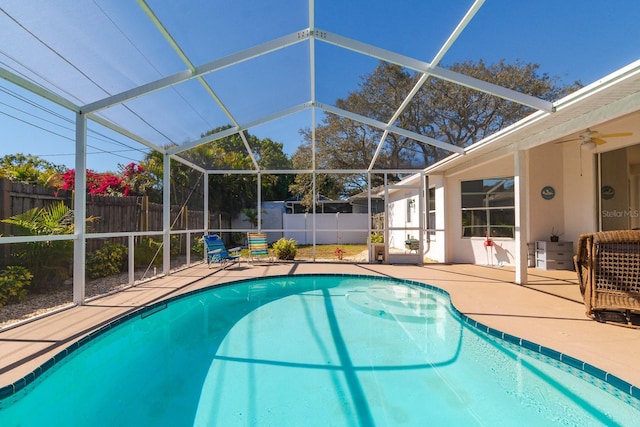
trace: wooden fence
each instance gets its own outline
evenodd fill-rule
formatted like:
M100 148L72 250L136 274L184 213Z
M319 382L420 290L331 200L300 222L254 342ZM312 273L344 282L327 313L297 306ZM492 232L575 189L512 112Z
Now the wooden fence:
M96 196L87 195L87 216L93 216L98 218L89 225L89 231L93 233L151 231L162 231L162 204L150 203L147 196L124 197ZM52 188L15 182L0 178L0 219L4 219L27 211L34 208L44 208L58 201L63 201L68 207L73 207L73 192L66 190L57 190ZM170 217L172 230L202 229L204 225L203 210L190 210L186 207L172 206ZM0 234L7 236L12 234L9 224L0 223ZM217 225L221 221L220 214L210 214L209 223Z

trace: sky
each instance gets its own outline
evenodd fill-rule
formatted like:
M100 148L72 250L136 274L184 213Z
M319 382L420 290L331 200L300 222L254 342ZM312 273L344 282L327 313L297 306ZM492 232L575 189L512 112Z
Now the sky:
M115 0L74 0L11 2L0 0L0 66L66 97L80 106L187 69L182 62L135 3ZM539 70L569 84L577 80L587 85L640 58L640 3L636 0L542 0L532 1L486 0L476 15L442 59L441 67L468 60L494 63L501 60L540 64ZM330 104L356 90L362 77L375 69L377 59L315 40L313 47L306 41L209 74L204 78L237 123L251 123L308 101L314 96L318 102ZM309 27L308 1L295 0L204 2L195 0L187 3L164 0L148 0L148 4L181 47L193 65L198 66ZM314 27L430 63L473 1L400 0L396 1L358 0L315 0ZM103 111L108 118L131 129L154 144L182 143L199 138L201 134L231 120L196 79L130 102L127 109L118 107ZM74 167L75 115L0 78L0 156L19 152L37 155L54 163ZM87 154L87 168L99 171L117 171L118 165L141 161L149 148L90 121ZM293 154L301 141L300 130L311 126L311 111L306 110L248 129L251 134L283 143L287 154ZM315 76L313 88L310 79L310 55L313 48Z

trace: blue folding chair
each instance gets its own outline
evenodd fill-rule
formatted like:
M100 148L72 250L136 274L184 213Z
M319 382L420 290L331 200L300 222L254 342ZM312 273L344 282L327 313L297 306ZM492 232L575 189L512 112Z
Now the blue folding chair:
M240 253L241 247L236 247L228 250L221 238L217 235L213 234L214 235L205 235L204 240L207 258L207 263L210 268L212 263L220 263L223 268L225 268L229 265L240 262Z

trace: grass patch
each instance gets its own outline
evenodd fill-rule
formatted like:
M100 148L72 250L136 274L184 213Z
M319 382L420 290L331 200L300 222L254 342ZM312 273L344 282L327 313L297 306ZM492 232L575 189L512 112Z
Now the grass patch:
M344 244L340 245L336 244L331 244L327 245L316 245L316 259L329 259L338 260L334 252L336 248L340 247L343 249L344 253L343 257L347 259L358 255L364 251L368 250L368 246L365 244ZM313 245L299 245L297 248L297 253L295 257L296 260L313 260ZM247 248L241 250L241 256L245 258L249 257L249 252Z
M368 249L366 244L344 244L340 245L336 244L331 244L329 245L316 245L316 258L325 259L338 259L334 253L334 250L339 247L344 250L344 257L347 258L355 256ZM313 245L300 245L295 259L313 259Z

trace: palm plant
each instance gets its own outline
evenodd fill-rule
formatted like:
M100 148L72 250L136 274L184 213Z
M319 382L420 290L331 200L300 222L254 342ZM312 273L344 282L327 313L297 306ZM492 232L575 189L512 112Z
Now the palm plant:
M16 245L12 255L19 264L27 268L33 274L32 289L37 290L43 290L62 283L71 276L71 270L73 250L73 244L71 240L51 240L47 241L31 242ZM72 234L74 230L73 217L73 211L62 202L58 202L43 208L34 208L23 213L12 216L1 221L16 227L16 233L22 233L22 235L55 235ZM96 221L96 217L89 217L87 221Z

